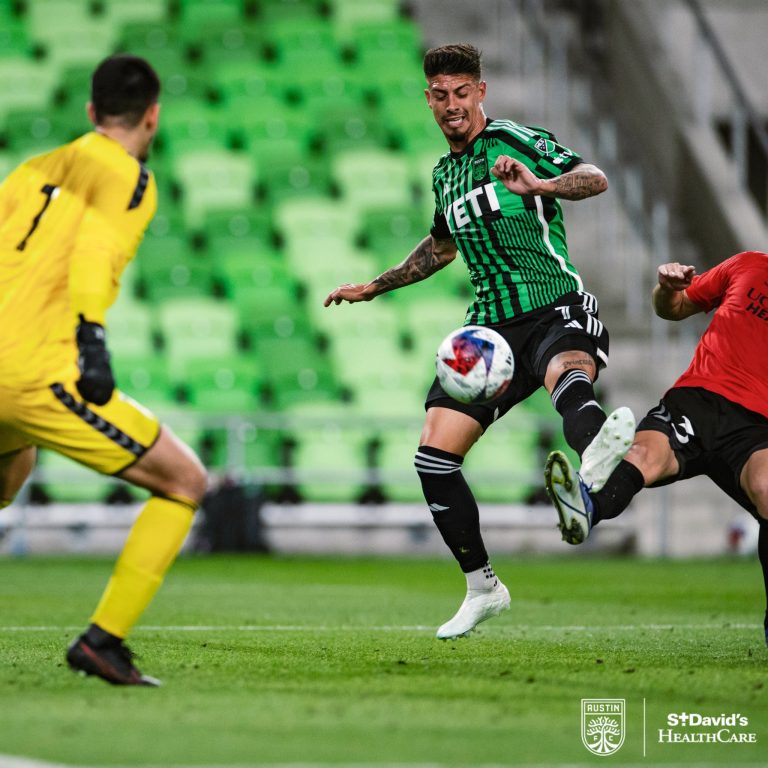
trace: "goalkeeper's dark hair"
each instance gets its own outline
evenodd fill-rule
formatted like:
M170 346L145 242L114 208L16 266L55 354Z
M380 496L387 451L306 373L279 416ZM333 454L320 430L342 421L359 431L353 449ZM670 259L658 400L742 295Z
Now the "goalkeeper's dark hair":
M424 56L423 66L424 74L428 80L437 75L451 75L462 74L469 75L478 81L482 78L481 51L471 44L463 43L442 46L429 49Z
M97 125L110 120L131 128L137 125L148 108L158 101L160 90L160 81L156 72L145 59L127 54L116 54L102 61L93 73L91 83L91 101L94 108Z

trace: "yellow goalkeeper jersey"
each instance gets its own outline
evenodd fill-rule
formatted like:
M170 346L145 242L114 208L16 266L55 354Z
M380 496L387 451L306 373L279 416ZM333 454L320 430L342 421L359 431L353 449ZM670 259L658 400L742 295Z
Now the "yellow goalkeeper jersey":
M34 387L76 376L75 328L80 314L91 322L105 323L105 313L118 294L120 275L133 257L156 208L157 194L153 175L117 142L101 133L91 132L64 146L25 161L0 184L0 380L5 387Z

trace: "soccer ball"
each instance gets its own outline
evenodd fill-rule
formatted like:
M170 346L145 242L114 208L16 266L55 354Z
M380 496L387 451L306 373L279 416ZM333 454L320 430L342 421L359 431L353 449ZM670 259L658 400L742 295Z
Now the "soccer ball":
M500 396L509 386L514 374L514 358L509 345L501 335L490 328L479 326L465 326L449 334L439 346L436 359L437 377L444 391L456 400L466 403L483 403Z

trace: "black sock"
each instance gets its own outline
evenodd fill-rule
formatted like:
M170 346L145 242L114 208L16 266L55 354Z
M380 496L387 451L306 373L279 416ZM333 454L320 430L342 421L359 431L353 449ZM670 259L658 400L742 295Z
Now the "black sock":
M616 467L603 487L599 492L590 494L594 504L593 525L601 520L614 518L624 511L634 497L645 485L644 477L639 469L635 465L623 459Z
M761 520L760 524L758 542L758 555L763 574L766 597L766 610L764 622L766 642L768 645L768 520Z
M571 369L560 376L551 394L552 403L563 418L563 433L567 443L581 456L586 448L605 422L606 416L595 397L593 383L588 374L580 369Z
M435 523L445 542L465 574L487 565L489 559L480 533L479 512L475 499L461 472L463 457L429 446L420 446L415 457L415 465L421 482L424 495Z

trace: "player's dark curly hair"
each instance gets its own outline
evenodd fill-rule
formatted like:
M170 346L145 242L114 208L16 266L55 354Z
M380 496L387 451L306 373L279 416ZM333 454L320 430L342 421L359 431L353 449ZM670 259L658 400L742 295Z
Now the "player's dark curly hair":
M481 51L471 44L463 43L442 46L429 49L424 56L423 67L425 76L428 80L437 75L441 74L445 75L464 74L469 75L479 81L482 75L481 66Z
M158 75L149 63L142 58L127 54L117 54L109 57L100 63L92 75L91 88L91 98L94 108L97 124L102 124L107 118L112 118L128 127L136 127L149 106L157 102L160 91L160 81Z

